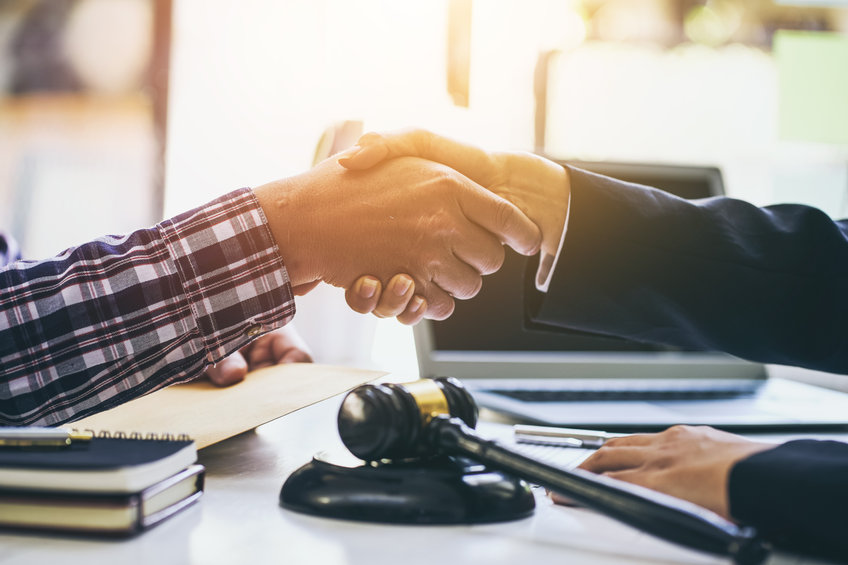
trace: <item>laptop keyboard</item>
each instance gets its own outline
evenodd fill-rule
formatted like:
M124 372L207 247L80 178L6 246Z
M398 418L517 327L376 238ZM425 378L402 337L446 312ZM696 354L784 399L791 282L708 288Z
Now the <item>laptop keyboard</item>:
M756 392L756 388L749 385L742 386L668 389L574 389L526 390L519 389L511 390L492 390L489 392L526 402L611 401L666 401L717 400L752 397Z

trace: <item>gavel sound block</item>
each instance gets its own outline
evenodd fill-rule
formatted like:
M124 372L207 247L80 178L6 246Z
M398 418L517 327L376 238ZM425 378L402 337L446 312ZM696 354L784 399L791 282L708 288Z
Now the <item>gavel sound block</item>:
M393 486L404 481L392 481L379 465L409 465L421 469L416 460L437 461L441 458L466 458L504 473L503 480L510 481L509 476L519 477L566 495L577 502L656 536L701 551L730 557L739 564L759 564L766 558L770 549L751 528L743 528L702 507L655 491L578 469L566 470L537 461L477 435L473 429L477 419L477 404L459 381L451 378L420 380L409 384L363 385L350 392L343 401L338 416L339 436L352 454L368 463L350 469L363 476L367 473L386 481L381 491L371 483L357 495L352 485L342 509L360 502L361 514L378 518L357 518L356 511L327 512L322 515L382 521L380 512L364 509L378 499L393 500ZM327 488L330 484L341 486L320 461L314 460L287 480L280 494L283 506L321 514L312 502L319 504L333 499L318 496L311 500L295 492L296 486L308 491L310 486L326 494L343 493L344 488ZM332 473L350 474L341 467L333 466ZM459 482L466 483L469 476L458 472ZM416 500L423 501L423 493Z

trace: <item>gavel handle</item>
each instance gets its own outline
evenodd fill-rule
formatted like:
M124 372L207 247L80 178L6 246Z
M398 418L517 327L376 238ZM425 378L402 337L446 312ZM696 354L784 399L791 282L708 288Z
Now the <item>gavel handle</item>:
M579 503L660 538L709 553L731 557L739 565L754 565L762 562L768 555L769 547L757 538L754 529L739 527L707 509L677 498L642 487L578 469L566 470L537 461L479 436L459 419L439 415L428 426L428 440L447 453L467 456L475 460L565 495Z

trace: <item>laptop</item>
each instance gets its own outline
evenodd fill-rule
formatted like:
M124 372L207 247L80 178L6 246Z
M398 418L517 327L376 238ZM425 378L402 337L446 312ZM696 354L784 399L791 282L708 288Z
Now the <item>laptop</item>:
M769 378L764 366L720 353L679 349L578 332L538 330L526 327L522 293L526 258L509 250L502 270L485 278L483 288L473 300L457 301L455 312L449 319L437 322L426 319L413 329L421 376L453 376L461 379L481 406L502 413L517 421L535 424L622 431L656 431L675 424L708 425L735 431L780 431L845 428L848 424L848 395L784 379ZM698 167L617 163L568 162L573 165L625 180L663 189L688 199L724 194L721 172L713 167Z

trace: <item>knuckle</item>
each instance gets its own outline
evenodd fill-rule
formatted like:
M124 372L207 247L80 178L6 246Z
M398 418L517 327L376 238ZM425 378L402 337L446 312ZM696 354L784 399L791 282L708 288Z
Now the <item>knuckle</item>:
M428 213L432 216L431 221L442 225L448 221L452 221L452 215L446 208L446 203L450 202L457 188L457 180L454 174L443 165L436 163L427 163L429 177L422 187L419 200L426 206Z
M609 457L610 453L610 447L605 444L598 449L591 457L593 463L602 465Z
M477 295L482 288L483 281L481 276L477 276L475 277L470 277L466 280L461 281L450 289L451 293L455 298L462 299L469 299Z
M437 164L434 172L437 185L437 190L444 195L442 202L448 202L447 197L457 194L463 188L463 184L455 171L441 164Z
M498 244L497 246L492 248L492 251L481 258L480 266L481 274L485 275L495 273L502 267L505 260L505 251L502 245Z
M469 291L466 297L471 298L477 295L481 290L483 285L483 281L481 276L476 276L473 280L469 289Z
M507 233L515 226L516 222L515 210L506 200L502 200L497 203L497 207L495 211L495 220L497 228L503 233Z
M664 433L669 437L676 438L690 434L692 430L691 426L683 425L676 425L667 429Z
M434 135L431 131L421 128L413 130L413 138L417 148L420 153L425 155L430 153L434 144Z
M455 303L453 299L449 299L446 303L442 312L443 316L442 320L450 317L453 313L455 309Z
M380 134L372 131L366 133L360 137L358 143L361 145L366 145L375 144L383 141L384 137Z
M414 312L412 313L404 311L406 312L401 313L397 318L399 322L405 325L415 325L420 321L423 316L423 314L419 312Z
M454 300L449 297L445 297L444 299L436 300L435 303L431 303L431 307L428 312L428 317L435 320L443 320L449 317L453 313L455 306Z
M425 280L432 281L436 274L440 272L445 262L445 252L441 252L436 250L428 250L420 251L420 261L421 269L425 275L421 278Z

